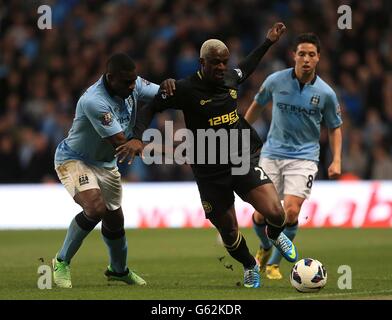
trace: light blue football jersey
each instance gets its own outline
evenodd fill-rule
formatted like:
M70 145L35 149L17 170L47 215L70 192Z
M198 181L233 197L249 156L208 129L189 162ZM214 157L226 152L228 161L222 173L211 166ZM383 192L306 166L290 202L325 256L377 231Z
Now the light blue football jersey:
M102 76L98 81L88 88L80 98L77 103L74 120L67 137L58 145L55 155L55 166L69 160L75 159L99 167L112 168L116 167L115 150L113 146L104 138L114 135L123 131L128 140L133 136L133 129L136 120L137 102L140 101L147 102L151 101L158 91L159 86L140 77L137 77L135 87L132 94L126 99L111 95L108 91L106 82Z
M265 80L255 98L255 100L259 105L264 106L271 100L273 101L271 126L261 152L261 156L272 159L304 159L318 162L320 149L319 141L320 137L320 124L323 122L329 128L338 128L342 123L339 104L335 93L331 87L317 75L310 83L306 84L301 88L298 80L295 75L294 68L289 68L272 74Z

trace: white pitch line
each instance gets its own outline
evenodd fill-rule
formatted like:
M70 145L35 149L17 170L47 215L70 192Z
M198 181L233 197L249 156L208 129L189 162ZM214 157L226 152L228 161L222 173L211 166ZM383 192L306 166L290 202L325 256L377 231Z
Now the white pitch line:
M388 290L371 291L349 292L349 290L346 291L348 292L342 293L338 293L322 294L304 295L300 293L299 292L297 296L286 297L278 300L293 300L304 299L321 298L326 297L324 298L341 296L354 295L364 295L368 294L370 295L379 294L392 293L392 289L386 289ZM273 299L271 300L275 300L277 299Z

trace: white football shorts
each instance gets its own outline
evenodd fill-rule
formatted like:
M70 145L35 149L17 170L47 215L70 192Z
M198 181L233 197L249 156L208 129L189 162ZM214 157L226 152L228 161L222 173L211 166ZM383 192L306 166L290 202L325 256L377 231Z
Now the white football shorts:
M281 200L283 200L284 195L292 195L307 199L310 197L311 191L318 169L317 162L309 160L295 159L278 159L260 158L259 164L273 182Z
M70 160L56 166L55 169L61 182L72 197L73 197L78 193L86 190L95 189L100 189L107 208L112 211L116 210L121 206L122 196L121 175L119 172L117 167L110 169L97 167L88 165L79 160Z

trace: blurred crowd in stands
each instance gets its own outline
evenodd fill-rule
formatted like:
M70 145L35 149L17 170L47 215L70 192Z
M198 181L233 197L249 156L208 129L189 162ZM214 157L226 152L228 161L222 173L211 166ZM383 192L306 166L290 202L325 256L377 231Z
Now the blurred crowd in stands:
M72 122L77 100L84 90L98 79L105 69L105 61L114 52L127 52L136 62L139 75L158 84L169 76L176 79L185 77L198 69L199 47L207 38L219 38L227 44L231 52L230 65L234 67L246 54L263 41L268 28L276 21L284 21L288 31L263 59L255 73L243 84L239 93L239 109L243 115L264 79L272 72L292 66L292 41L299 33L313 31L320 37L322 45L318 74L334 88L338 95L343 115L343 179L392 179L392 2L386 0L358 1L314 0L305 1L261 0L171 0L80 1L76 0L19 1L11 0L0 3L0 183L30 183L58 181L53 168L54 151L58 143L66 136ZM128 181L177 181L192 180L192 174L188 165L158 165L146 166L138 159L131 167L121 166L124 179ZM321 136L321 150L319 179L326 179L330 157L327 131L323 128ZM339 30L337 26L338 17L337 8L343 3L352 6L352 30ZM41 30L36 26L39 15L36 10L43 3L52 8L52 30ZM181 113L173 111L159 114L153 122L153 127L162 128L166 120L174 120L175 128L184 127ZM264 140L269 126L270 108L265 108L255 126Z

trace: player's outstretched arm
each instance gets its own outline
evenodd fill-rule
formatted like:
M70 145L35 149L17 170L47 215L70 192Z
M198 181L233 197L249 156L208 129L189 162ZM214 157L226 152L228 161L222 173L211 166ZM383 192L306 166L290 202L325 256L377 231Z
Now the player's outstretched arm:
M278 41L281 35L285 32L286 28L286 27L282 22L278 22L274 24L272 28L268 30L266 38L268 39L274 43L274 42Z
M156 108L156 98L154 98L151 102L138 109L136 117L136 121L135 125L133 129L134 137L139 140L142 141L143 132L149 127L157 111Z
M142 141L142 137L144 132L149 126L156 113L171 108L179 108L181 96L180 88L176 84L175 80L171 79L167 79L161 84L161 88L152 101L147 104L142 108L139 108L137 112L135 125L133 129L133 139L116 148L117 154L115 155L122 158L120 159L125 159L126 157L130 157L129 165L136 155L142 155L142 150L144 149L144 145Z
M262 58L272 44L279 40L280 36L285 32L286 28L282 22L277 22L273 26L267 33L266 39L263 44L262 44L252 51L244 60L239 63L239 68L242 73L242 77L239 82L242 82L253 73Z
M129 157L128 165L132 163L133 159L136 155L141 155L144 148L144 145L142 141L142 137L144 132L150 125L154 116L158 111L162 111L161 101L161 97L171 93L174 94L173 86L171 90L167 90L163 89L159 92L151 102L138 109L136 117L136 121L135 125L133 129L133 138L129 141L121 145L116 148L116 157L119 157L121 163L125 158ZM168 82L167 85L172 86L173 84L172 82Z
M182 91L177 82L173 79L167 79L161 83L159 92L155 95L154 99L143 107L138 109L136 117L136 122L133 131L134 137L142 141L142 137L143 133L149 126L154 116L157 112L161 112L169 108L180 109L181 101Z
M261 106L255 101L253 101L251 105L248 109L244 117L245 119L249 124L253 124L257 119L260 114Z
M129 158L128 164L131 164L133 160L136 155L141 155L144 148L144 145L142 141L142 137L143 133L149 126L155 114L154 104L154 100L147 104L142 108L139 108L137 114L136 119L136 123L133 130L134 135L132 139L124 142L116 147L116 152L115 157L118 157L121 164L126 158Z
M329 141L331 150L333 157L332 163L331 164L328 169L328 177L331 179L335 179L339 177L341 173L341 162L342 140L342 136L341 127L336 127L338 128L329 129Z

